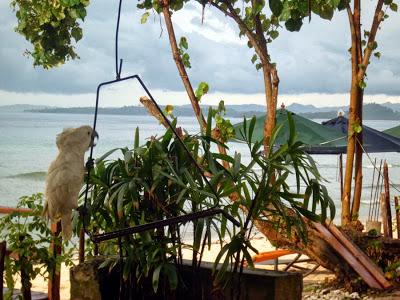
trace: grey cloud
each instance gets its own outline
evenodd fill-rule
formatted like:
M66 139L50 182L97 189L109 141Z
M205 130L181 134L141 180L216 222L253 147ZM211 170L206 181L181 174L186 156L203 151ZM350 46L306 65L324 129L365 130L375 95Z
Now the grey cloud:
M114 40L116 16L116 3L105 1L96 1L91 4L84 26L84 37L77 47L81 59L52 70L46 70L32 67L32 61L22 57L23 50L31 46L12 30L16 23L16 18L6 3L0 3L0 40L8 42L0 44L0 89L19 92L76 93L93 92L99 82L114 78ZM291 33L281 30L281 36L269 46L272 60L277 62L281 82L280 93L343 93L348 91L350 83L350 68L348 51L349 40L347 17L342 11L330 22L313 17L311 24L305 24L300 33ZM141 12L137 12L134 3L125 1L121 23L120 42L120 57L124 59L123 74L140 73L151 88L181 91L183 87L173 62L165 26L162 35L158 17L151 16L147 24L141 25L139 21ZM250 60L253 52L244 45L215 42L197 33L186 33L176 25L176 36L188 36L192 67L189 72L194 87L201 81L209 81L212 91L238 93L256 93L263 92L262 73L256 71ZM381 60L374 60L369 69L367 93L400 94L400 71L398 62L400 55L397 50L400 43L395 37L400 21L393 15L383 26L377 37L383 53ZM190 21L200 25L201 19L196 17ZM229 22L224 16L218 15L223 22Z

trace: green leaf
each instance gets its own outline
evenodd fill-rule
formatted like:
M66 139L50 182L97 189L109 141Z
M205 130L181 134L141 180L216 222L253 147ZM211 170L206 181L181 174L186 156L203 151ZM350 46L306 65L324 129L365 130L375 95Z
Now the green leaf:
M276 39L279 35L279 32L276 30L271 30L269 34L272 39Z
M392 11L397 12L398 8L398 5L396 3L392 2L389 7L390 7L390 8Z
M167 115L172 115L174 108L172 105L166 105L164 110Z
M182 49L186 49L187 51L188 47L188 43L186 37L181 37L179 44L179 47Z
M334 8L332 6L328 5L324 4L326 5L323 5L316 10L313 10L314 12L322 18L324 19L331 20L333 16L334 12Z
M358 134L362 132L362 126L357 122L353 124L353 132L357 133Z
M380 59L381 55L381 53L379 52L375 52L374 55L376 58Z
M254 54L251 59L251 62L254 64L257 59L257 55L255 54Z
M303 23L302 20L303 19L291 19L293 18L286 20L285 25L286 29L292 32L296 31L300 31L301 28Z
M137 149L139 146L139 140L140 142L139 135L139 127L136 127L135 131L134 142L134 149Z
M149 12L145 12L141 17L140 22L141 24L145 24L147 21L150 14Z
M164 274L167 276L169 284L169 287L173 290L177 288L178 284L178 280L177 271L175 266L171 264L165 264L163 270Z
M185 67L187 68L191 68L190 59L190 57L188 53L184 53L182 56L182 61Z
M280 16L281 13L283 8L283 3L279 0L269 0L269 6L271 10L272 13L276 16Z
M160 273L163 267L163 265L158 265L154 271L153 273L152 280L152 284L154 292L157 293L158 287L159 285Z
M77 42L82 39L83 33L82 34L82 29L78 27L76 27L71 30L71 34L72 36L75 40Z
M198 102L200 102L201 99L203 95L207 94L209 90L209 85L205 82L200 82L200 83L197 88L195 92L195 96L196 96Z
M359 86L361 89L365 89L367 85L364 80L362 80L359 82Z

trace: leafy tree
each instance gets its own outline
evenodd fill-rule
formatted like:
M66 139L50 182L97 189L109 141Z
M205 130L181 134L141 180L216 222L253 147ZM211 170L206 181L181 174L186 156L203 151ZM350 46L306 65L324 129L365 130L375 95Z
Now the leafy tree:
M16 13L18 24L15 30L26 38L33 46L33 50L27 50L26 54L32 57L35 66L42 66L47 69L57 66L64 63L68 60L78 58L74 45L82 38L83 34L82 29L78 21L83 21L86 16L86 8L89 4L89 0L56 0L52 1L46 0L27 1L21 0L12 0L11 4Z
M268 151L269 139L275 126L276 120L275 112L277 103L279 80L276 64L271 59L268 49L268 44L279 36L279 29L283 23L288 31L299 31L303 23L303 19L308 16L311 17L311 11L325 19L331 19L334 11L340 0L318 0L314 1L302 0L293 1L283 0L272 0L268 2L261 0L234 1L220 0L209 1L211 2L198 1L204 8L207 3L235 21L240 31L240 36L246 36L249 48L254 48L255 52L251 60L258 70L261 69L263 74L267 113L267 117L265 123L265 150ZM162 13L164 17L167 27L174 59L176 63L183 82L193 106L194 110L200 121L200 125L204 127L204 120L200 115L200 111L196 104L196 96L192 91L191 84L186 73L185 67L191 67L185 61L188 57L181 55L181 49L178 49L170 13L181 9L187 1L179 0L172 0L152 1L144 0L139 3L138 7L147 10L143 16L148 16L150 11L154 9L157 13Z
M5 280L7 284L8 290L6 294L6 299L12 299L15 282L13 276L17 273L21 279L22 292L25 299L30 299L31 280L39 276L47 277L54 272L58 272L57 268L63 261L68 265L72 265L72 254L73 248L65 249L64 253L56 257L49 251L51 243L57 241L54 237L46 221L42 216L43 206L43 194L33 194L35 195L21 197L17 205L17 208L27 209L32 210L27 212L21 210L13 212L0 218L0 241L6 241L8 250L11 250L11 255L6 257Z
M377 50L378 45L376 41L376 35L384 20L389 17L387 13L389 10L396 12L398 7L394 0L375 0L376 5L370 29L362 31L361 12L361 0L352 0L353 8L350 0L340 0L339 9L347 11L351 36L351 84L349 114L348 140L346 166L342 204L342 225L348 224L352 220L357 220L359 212L362 187L362 155L363 151L362 146L362 112L364 91L366 87L367 70L373 54L378 60L381 55ZM353 172L353 164L355 169L355 180L353 201L351 206L351 191Z

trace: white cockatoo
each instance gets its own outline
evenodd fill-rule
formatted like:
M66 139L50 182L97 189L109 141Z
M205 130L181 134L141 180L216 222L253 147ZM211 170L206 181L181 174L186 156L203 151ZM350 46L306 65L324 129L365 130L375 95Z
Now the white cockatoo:
M72 225L71 220L72 214L72 210L78 208L78 201L79 193L83 185L85 172L84 154L94 142L98 135L90 126L80 126L82 127L64 129L63 132L57 135L56 142L59 152L55 160L49 166L46 182L45 193L46 202L44 208L43 215L55 222L61 220L62 231L62 235L65 240L69 240L72 235Z

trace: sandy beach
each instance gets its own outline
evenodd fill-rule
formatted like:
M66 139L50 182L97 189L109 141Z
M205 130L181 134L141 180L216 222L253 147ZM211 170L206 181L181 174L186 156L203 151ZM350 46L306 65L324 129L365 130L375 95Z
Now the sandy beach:
M332 273L321 267L319 267L316 272L306 277L305 284L316 284L325 282L334 277ZM69 270L65 265L62 265L61 270L61 274L60 295L62 300L66 300L70 299L70 293ZM251 240L254 247L260 252L272 251L276 249L266 239L263 235L257 233ZM219 242L213 242L210 250L206 247L203 257L203 261L213 262L220 250L220 246ZM47 280L39 276L34 280L32 282L32 291L39 291L47 293ZM256 268L273 270L274 268L273 262L269 261L268 263L256 264ZM291 261L297 254L292 254L281 257L280 261ZM191 259L192 252L188 249L184 249L183 254L184 258ZM314 264L304 263L303 262L302 267L311 268ZM20 288L19 280L17 281L16 288ZM280 266L281 270L284 266Z

